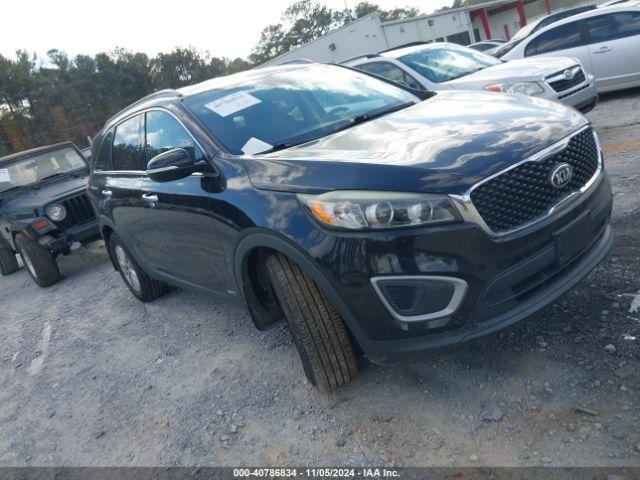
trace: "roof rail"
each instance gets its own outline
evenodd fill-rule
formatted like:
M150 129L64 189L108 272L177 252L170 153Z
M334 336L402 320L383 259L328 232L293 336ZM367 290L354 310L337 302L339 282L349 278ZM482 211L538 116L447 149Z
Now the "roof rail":
M413 46L424 45L428 44L430 42L420 41L416 41L414 42L410 42L402 45L396 46L382 51L379 53L383 53L393 51L404 48Z
M302 64L308 64L317 63L310 59L302 58L304 59L296 59L287 61L279 64L279 65L283 65Z
M375 53L371 54L368 54L356 56L340 62L342 64L356 60L360 59L375 58L380 56L379 54Z
M109 123L124 112L139 104L154 98L161 97L178 97L181 95L179 91L174 89L164 89L152 93L130 104L126 107L122 109L108 119L105 124Z

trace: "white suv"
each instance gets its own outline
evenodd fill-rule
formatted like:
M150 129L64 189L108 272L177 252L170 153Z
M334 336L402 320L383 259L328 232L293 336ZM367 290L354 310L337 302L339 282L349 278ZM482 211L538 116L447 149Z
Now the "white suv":
M600 8L565 19L543 29L522 41L501 57L505 61L540 56L566 56L579 59L586 71L594 76L598 92L604 92L640 86L640 1L631 1L604 8Z
M585 113L593 108L597 102L597 95L593 77L585 73L579 61L569 58L525 59L506 63L491 56L460 45L443 42L439 42L394 49L378 54L359 57L343 63L347 66L362 70L411 87L431 91L454 90L483 90L502 93L523 94L562 102Z

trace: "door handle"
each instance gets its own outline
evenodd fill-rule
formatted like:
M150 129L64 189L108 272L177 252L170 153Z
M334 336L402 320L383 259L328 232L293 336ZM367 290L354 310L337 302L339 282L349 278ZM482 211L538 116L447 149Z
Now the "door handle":
M111 198L113 194L111 190L106 190L106 189L101 191L102 196L103 196L108 199L110 199Z
M154 194L143 194L142 197L143 200L150 203L154 203L158 202L158 196Z
M612 49L606 46L604 46L599 49L593 52L595 54L610 52Z

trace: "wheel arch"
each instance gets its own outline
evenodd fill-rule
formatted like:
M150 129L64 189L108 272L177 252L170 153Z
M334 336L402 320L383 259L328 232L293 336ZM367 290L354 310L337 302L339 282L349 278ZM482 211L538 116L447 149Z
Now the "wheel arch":
M263 305L260 296L259 286L255 282L255 269L263 268L262 263L270 253L281 253L299 265L301 269L313 279L321 290L332 302L340 314L353 338L360 348L368 341L347 306L313 260L305 251L289 239L283 236L272 232L258 231L245 236L237 245L234 257L234 272L237 284L246 302L255 326L260 330L267 329L284 317L280 309L278 316Z
M102 225L100 228L100 232L105 244L106 249L113 268L117 271L117 264L110 247L109 246L110 237L114 233L114 229L108 225Z

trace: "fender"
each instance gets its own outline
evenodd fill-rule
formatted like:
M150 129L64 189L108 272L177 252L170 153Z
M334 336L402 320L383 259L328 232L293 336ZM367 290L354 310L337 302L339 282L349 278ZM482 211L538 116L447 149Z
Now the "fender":
M118 271L116 260L113 256L111 250L108 245L106 239L104 235L105 228L107 228L117 235L120 236L115 226L109 219L109 218L103 215L99 215L98 220L99 230L101 237L105 243L106 249L114 270Z
M323 292L332 302L344 320L349 329L362 349L367 353L370 341L364 334L348 308L340 298L331 284L316 265L312 258L303 250L288 238L272 231L256 228L247 233L237 244L234 256L234 272L237 284L243 297L247 302L247 291L249 287L245 273L246 260L250 251L255 248L264 247L280 252L294 261L313 279Z

